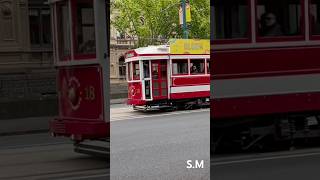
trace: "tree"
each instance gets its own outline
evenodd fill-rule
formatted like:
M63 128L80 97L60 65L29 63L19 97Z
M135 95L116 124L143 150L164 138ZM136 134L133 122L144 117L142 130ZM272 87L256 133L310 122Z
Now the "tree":
M111 12L117 14L113 21L111 21L112 25L121 33L126 33L138 38L138 46L145 46L151 44L157 44L160 40L172 38L181 38L183 35L182 29L179 23L179 14L180 0L114 0L111 6ZM189 38L210 39L210 0L190 0L191 8L191 14L192 20L190 24L188 24L189 30Z

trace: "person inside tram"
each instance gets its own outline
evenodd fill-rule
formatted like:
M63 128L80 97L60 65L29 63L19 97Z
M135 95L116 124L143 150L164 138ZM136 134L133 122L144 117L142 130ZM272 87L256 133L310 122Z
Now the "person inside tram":
M194 64L191 68L190 72L192 73L190 74L195 74L199 73L198 69Z
M274 13L268 12L267 12L261 15L261 24L260 35L263 36L279 36L283 35L282 29L280 24L277 21L277 19Z

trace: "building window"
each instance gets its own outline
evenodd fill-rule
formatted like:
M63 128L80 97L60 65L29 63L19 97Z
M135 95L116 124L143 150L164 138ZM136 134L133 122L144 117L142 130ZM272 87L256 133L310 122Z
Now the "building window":
M266 37L285 36L300 35L302 34L301 29L301 0L284 0L280 1L276 0L258 0L257 9L257 14L258 28L259 36Z
M172 68L173 75L184 75L188 74L188 60L186 59L176 59L172 60L172 67L173 69Z
M249 10L248 1L246 0L217 0L213 1L213 11L214 19L211 30L212 29L214 30L213 35L214 39L230 39L247 38L248 36L248 32L249 26L248 19Z
M314 35L320 35L320 1L318 0L311 0L310 9L310 26L311 34Z
M205 72L205 59L191 59L190 62L190 74L204 74Z
M126 69L124 56L121 56L119 59L119 74L120 78L121 78L125 77L126 73Z
M30 8L29 9L29 16L30 36L30 41L31 45L36 46L50 46L52 42L51 27L50 9L47 7L40 7L34 8L36 7L32 7Z

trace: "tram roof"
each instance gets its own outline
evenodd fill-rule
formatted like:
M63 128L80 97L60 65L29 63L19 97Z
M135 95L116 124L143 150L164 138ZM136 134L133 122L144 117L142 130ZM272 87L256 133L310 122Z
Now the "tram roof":
M160 45L156 46L151 46L143 47L135 49L134 50L138 55L151 54L157 54L161 55L162 54L166 54L170 53L170 49L169 45Z

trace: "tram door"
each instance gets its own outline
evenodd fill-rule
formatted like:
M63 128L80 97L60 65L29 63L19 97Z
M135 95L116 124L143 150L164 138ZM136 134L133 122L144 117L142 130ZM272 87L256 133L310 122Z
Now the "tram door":
M163 99L167 98L168 94L167 77L167 61L165 60L153 60L152 62L151 60L152 79L152 91L153 99L157 100L158 99Z

